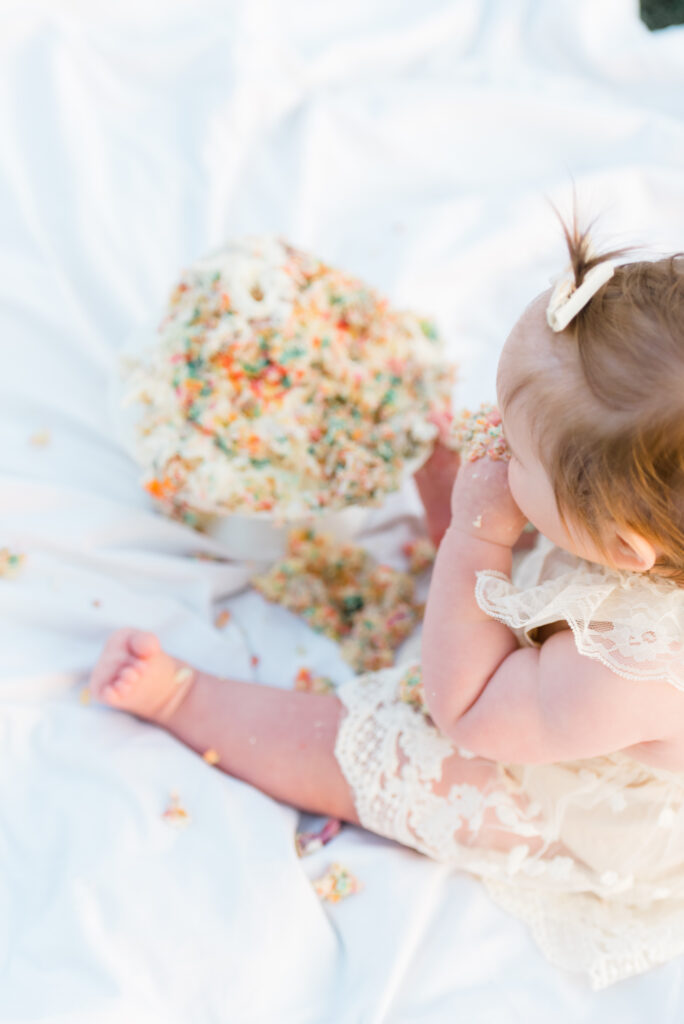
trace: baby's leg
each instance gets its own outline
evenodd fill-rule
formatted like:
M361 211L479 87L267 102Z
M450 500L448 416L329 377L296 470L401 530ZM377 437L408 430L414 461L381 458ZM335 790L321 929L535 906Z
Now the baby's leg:
M131 629L118 631L110 637L93 672L90 685L96 699L155 723L201 754L213 748L219 756L218 766L228 773L251 784L276 799L313 813L331 815L350 822L359 822L350 791L333 752L343 706L334 695L315 695L213 676L193 669L162 651L156 635Z
M399 702L400 720L382 710L396 706L395 684L390 678L388 691L349 714L336 696L310 694L213 676L193 669L163 652L154 634L128 629L111 635L93 672L90 685L94 696L110 705L157 724L202 755L210 748L218 752L220 769L251 784L276 799L311 813L330 815L354 823L361 823L348 777L354 779L361 797L370 792L373 801L363 800L363 826L434 856L469 868L464 849L484 849L504 855L524 841L530 855L540 856L548 844L534 834L533 817L526 798L504 793L496 762L463 756L450 745L433 734L422 714ZM345 733L346 776L334 754L341 722ZM454 824L451 831L445 823L445 811Z

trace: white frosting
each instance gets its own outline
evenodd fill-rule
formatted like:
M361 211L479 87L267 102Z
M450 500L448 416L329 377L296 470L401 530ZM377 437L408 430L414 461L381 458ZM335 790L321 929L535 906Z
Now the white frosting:
M449 408L453 375L432 325L411 313L395 311L361 282L327 266L278 239L269 237L238 240L198 261L185 272L171 296L156 336L145 352L127 367L125 401L140 410L135 451L151 493L171 510L194 510L210 514L272 512L289 519L320 509L333 510L352 504L377 503L384 494L400 485L406 463L425 457L437 432L431 414Z

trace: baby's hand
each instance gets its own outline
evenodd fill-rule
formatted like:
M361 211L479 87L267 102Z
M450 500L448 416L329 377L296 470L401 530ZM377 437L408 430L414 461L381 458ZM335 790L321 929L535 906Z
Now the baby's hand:
M508 463L484 457L471 462L463 462L452 490L451 503L453 527L476 538L511 548L519 537L526 523L526 518L515 503L508 485Z
M460 455L446 446L438 440L430 457L415 474L415 482L426 513L428 532L433 543L438 546L449 524L451 516L451 495L460 464Z

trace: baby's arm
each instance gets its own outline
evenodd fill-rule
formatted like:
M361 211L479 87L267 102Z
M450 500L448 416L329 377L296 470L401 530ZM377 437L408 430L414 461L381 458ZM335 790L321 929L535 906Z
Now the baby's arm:
M427 602L422 639L422 673L426 703L434 722L449 736L456 723L477 699L490 678L500 665L518 646L515 636L508 628L484 613L475 600L476 573L483 569L496 570L510 576L512 565L512 548L525 524L525 518L515 504L508 489L506 464L483 458L475 462L465 462L459 471L452 493L451 521L439 547Z
M486 758L522 763L540 763L595 756L666 736L675 712L681 715L681 698L667 682L632 683L577 652L570 630L552 636L539 648L520 649L511 630L482 612L474 598L476 572L486 569L511 574L511 548L525 521L508 492L506 465L485 459L463 466L454 488L452 520L439 548L426 610L422 654L425 701L434 721L455 743Z
M489 679L475 703L453 726L449 735L456 743L481 756L494 760L528 764L566 761L603 755L643 743L671 738L684 709L682 698L670 683L658 680L632 681L621 677L600 663L578 653L571 631L567 629L552 636L539 648L520 648L507 657Z

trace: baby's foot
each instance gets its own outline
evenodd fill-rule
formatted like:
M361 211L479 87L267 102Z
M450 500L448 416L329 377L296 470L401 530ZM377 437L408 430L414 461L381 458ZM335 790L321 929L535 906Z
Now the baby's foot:
M163 723L167 721L188 693L196 677L193 670L162 651L158 638L152 633L131 629L122 629L113 633L107 641L90 679L90 691L95 698L116 708L130 712L142 718Z

